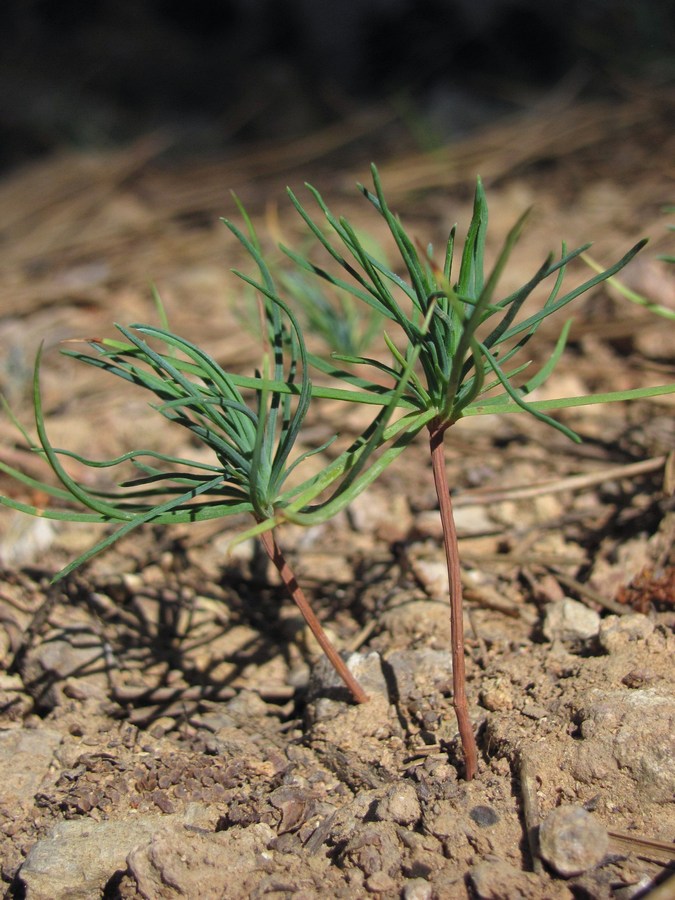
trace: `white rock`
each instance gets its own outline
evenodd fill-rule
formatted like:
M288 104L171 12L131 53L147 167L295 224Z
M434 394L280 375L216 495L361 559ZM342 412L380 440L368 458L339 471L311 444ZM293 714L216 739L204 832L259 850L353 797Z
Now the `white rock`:
M487 507L483 505L468 506L459 506L454 509L454 518L457 531L460 536L474 536L484 534L489 534L495 531L498 527L488 513Z
M589 640L598 634L600 627L600 617L597 612L570 598L565 598L547 605L543 625L543 633L551 641L576 642Z
M447 599L449 590L449 582L447 566L444 560L424 559L418 559L413 562L412 567L414 573L426 592L432 597L438 599Z
M413 878L406 881L403 890L403 896L404 900L431 900L433 893L432 885L426 879L420 878Z

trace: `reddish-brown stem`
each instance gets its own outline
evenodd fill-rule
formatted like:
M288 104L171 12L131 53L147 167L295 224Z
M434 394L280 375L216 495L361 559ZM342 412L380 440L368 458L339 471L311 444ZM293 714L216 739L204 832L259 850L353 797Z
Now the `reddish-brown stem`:
M453 700L465 762L466 779L471 780L477 772L477 747L469 714L465 688L465 675L463 613L461 577L457 536L445 465L443 440L447 424L434 421L429 424L431 461L434 482L439 504L449 581L453 691Z
M368 696L348 669L344 661L329 640L316 616L310 606L272 532L265 532L260 535L260 539L269 557L275 566L287 591L299 609L307 624L323 651L349 690L355 702L363 703L368 701Z

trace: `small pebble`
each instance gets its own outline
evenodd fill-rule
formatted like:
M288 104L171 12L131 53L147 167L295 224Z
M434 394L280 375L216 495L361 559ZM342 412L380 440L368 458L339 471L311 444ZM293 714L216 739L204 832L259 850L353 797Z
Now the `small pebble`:
M656 680L656 676L651 670L642 668L636 668L629 671L621 680L622 684L632 689L642 688L647 685Z
M418 559L413 561L412 568L415 576L419 581L426 592L430 596L438 599L447 597L449 587L447 567L446 563L442 560L436 560Z
M606 829L590 814L584 808L570 805L559 807L553 810L542 824L539 831L540 856L562 876L567 877L581 874L598 865L607 853L609 841Z
M421 814L421 809L416 790L411 783L404 781L391 787L383 798L378 802L376 810L376 817L382 821L390 819L401 825L411 825L419 821Z
M486 805L477 805L472 808L469 813L471 819L481 827L488 827L494 825L499 821L499 817L495 810L491 807Z
M414 878L407 881L404 886L402 894L404 900L431 900L433 894L432 887L424 878Z
M454 510L455 527L461 536L465 536L480 535L494 533L496 529L495 523L488 513L488 507L484 505L480 504L473 506L469 505L464 507L460 506Z
M574 642L585 641L597 636L600 628L600 618L597 612L570 598L566 598L548 605L546 609L543 626L543 633L550 641L559 640L565 642Z

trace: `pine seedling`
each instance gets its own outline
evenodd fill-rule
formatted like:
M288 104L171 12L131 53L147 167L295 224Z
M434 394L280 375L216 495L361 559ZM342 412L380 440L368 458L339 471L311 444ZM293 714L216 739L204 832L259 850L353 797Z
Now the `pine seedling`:
M118 524L117 528L57 574L59 579L140 525L184 523L248 513L255 522L241 537L258 536L318 641L358 702L367 698L326 637L301 592L278 543L275 529L286 520L306 525L326 521L354 499L426 429L443 530L450 585L454 702L469 779L477 772L477 750L466 703L460 574L456 535L443 453L443 438L449 427L468 415L525 411L577 440L573 432L548 414L553 409L675 392L675 385L550 401L524 399L548 378L562 354L569 325L564 326L554 351L538 372L522 380L529 363L511 364L547 317L625 266L643 244L636 245L617 264L562 295L564 268L586 247L548 259L525 285L501 300L495 300L496 285L522 229L524 216L515 226L488 277L483 272L488 209L480 181L476 191L473 218L454 277L455 231L449 236L442 265L436 266L431 250L420 253L386 203L377 172L373 166L374 192L361 190L387 224L397 246L407 278L373 254L345 219L335 219L317 191L310 188L335 238L328 239L292 193L291 198L308 227L349 278L330 274L299 254L287 252L302 272L319 276L401 332L400 348L386 332L382 334L391 354L391 364L357 354L338 354L330 359L308 353L299 321L281 296L244 209L245 231L226 222L258 266L258 278L238 273L259 294L265 351L259 372L247 377L225 371L206 352L167 329L147 325L117 326L123 340L90 339L87 352L67 348L66 355L132 383L154 396L153 408L173 424L181 426L212 451L212 463L141 449L99 462L51 445L44 422L39 381L41 353L36 361L33 385L37 444L22 431L31 448L45 459L60 483L57 487L0 462L0 470L50 497L53 505L45 510L4 496L0 503L30 514L61 520ZM304 480L300 476L304 460L327 449L331 441L302 452L302 430L311 402L324 398L373 405L373 420L346 450ZM71 478L63 461L69 457L92 469L133 465L136 475L109 491L88 487ZM553 275L553 285L540 309L517 322L517 315L536 287ZM313 384L308 375L312 366L331 379L328 385ZM355 374L354 365L375 368L378 381Z
M531 364L512 362L533 337L542 322L624 267L646 243L642 240L612 266L567 292L561 291L567 265L588 249L588 245L569 252L564 244L558 260L552 254L523 286L499 300L496 295L498 282L525 223L526 213L516 222L489 274L485 270L485 247L488 217L486 198L480 178L477 183L471 222L457 266L454 227L449 235L441 265L435 263L432 248L421 252L387 204L376 167L372 167L374 193L361 186L361 191L388 226L400 256L402 275L383 260L373 257L346 218L335 218L317 189L307 185L328 226L326 234L293 193L289 192L297 212L343 274L334 274L292 250L284 250L302 271L312 272L374 310L399 333L398 343L385 331L384 338L391 355L391 364L359 355L334 355L335 363L314 357L310 361L326 374L350 383L355 389L350 401L381 392L380 383L351 373L349 366L369 366L389 379L394 390L404 375L406 386L397 402L406 409L407 434L426 429L433 477L439 506L449 578L453 680L453 699L465 761L466 777L471 780L477 769L477 750L466 699L462 601L458 545L444 458L444 438L448 429L465 416L494 413L526 412L578 442L579 436L548 413L552 409L650 396L675 390L674 386L537 402L524 399L547 380L563 353L570 323L565 323L550 358L535 373L520 379ZM518 321L518 315L534 290L549 279L552 283L541 308Z
M377 406L372 423L347 449L313 476L288 482L289 477L309 457L325 450L332 441L303 452L296 450L312 397L306 347L297 320L280 297L248 217L248 234L227 223L258 264L261 280L240 276L255 287L261 300L261 319L265 348L261 369L251 377L237 376L222 369L206 352L165 328L148 325L116 326L124 340L95 338L86 340L88 352L69 347L63 351L67 356L138 386L153 395L152 407L173 424L187 429L192 437L212 451L213 462L179 457L147 449L133 450L111 460L94 460L75 452L53 447L47 434L40 390L41 349L35 362L33 392L37 442L13 419L31 449L44 458L61 485L40 481L0 461L0 469L28 487L51 497L52 505L45 509L8 497L0 497L0 503L23 512L62 521L115 523L119 526L57 574L56 581L141 525L196 522L248 513L257 523L239 537L258 536L318 643L358 703L368 698L328 639L297 581L276 538L275 526L285 520L287 508L315 523L327 520L365 488L406 445L405 422L389 422L401 391L373 399ZM120 482L115 490L101 490L76 482L63 463L68 457L92 469L114 469L132 464L134 476ZM340 396L344 391L325 392L325 396Z

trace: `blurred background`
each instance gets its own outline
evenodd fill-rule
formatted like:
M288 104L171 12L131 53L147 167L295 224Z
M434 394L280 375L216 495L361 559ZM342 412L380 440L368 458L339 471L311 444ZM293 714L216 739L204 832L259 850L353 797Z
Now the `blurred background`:
M580 98L609 99L633 80L647 81L656 90L675 76L675 4L660 0L574 0L553 4L528 0L194 0L3 0L0 10L0 172L58 148L82 149L115 147L156 129L169 134L173 154L217 153L234 143L292 138L383 104L427 150L505 115L531 106L554 91L567 91Z

